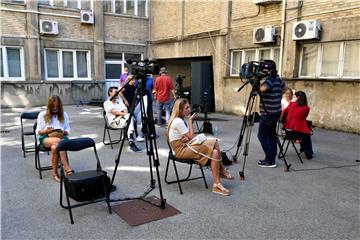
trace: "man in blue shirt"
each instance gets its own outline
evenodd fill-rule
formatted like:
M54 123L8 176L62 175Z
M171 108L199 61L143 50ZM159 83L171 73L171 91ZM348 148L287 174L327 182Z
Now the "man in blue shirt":
M264 160L260 160L257 164L261 167L269 167L273 168L276 167L275 160L277 153L277 138L276 131L277 123L281 115L281 104L282 94L285 88L285 84L277 74L277 70L271 70L270 75L260 86L259 93L260 91L260 121L258 134L258 138L260 142L264 152L266 156ZM276 64L273 62L274 66Z

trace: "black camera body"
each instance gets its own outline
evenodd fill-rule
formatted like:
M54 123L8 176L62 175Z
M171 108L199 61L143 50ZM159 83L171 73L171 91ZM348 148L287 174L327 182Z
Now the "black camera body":
M272 60L264 60L262 61L251 61L242 65L240 71L240 78L243 78L248 79L253 87L259 87L260 85L260 80L265 77L269 76L273 71L276 71L276 63Z
M131 74L134 75L135 79L139 80L140 84L141 82L145 82L148 73L149 74L159 74L160 68L159 64L154 60L144 59L146 60L140 61L134 61L130 59L126 60L126 61L129 65Z

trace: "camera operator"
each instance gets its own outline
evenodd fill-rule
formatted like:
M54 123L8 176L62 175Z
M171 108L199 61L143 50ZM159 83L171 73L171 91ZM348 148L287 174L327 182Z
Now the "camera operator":
M259 89L260 97L260 121L258 133L258 138L260 142L264 152L266 156L265 159L258 162L258 166L263 167L268 167L272 168L276 167L275 159L277 154L277 140L276 131L277 123L281 115L282 110L281 105L282 94L285 88L285 84L284 83L277 73L275 62L271 62L274 64L274 69L269 71L269 75L264 82L260 85Z

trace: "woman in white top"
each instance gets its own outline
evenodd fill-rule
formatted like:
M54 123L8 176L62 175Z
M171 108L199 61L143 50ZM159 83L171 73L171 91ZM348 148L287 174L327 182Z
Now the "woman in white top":
M70 132L69 119L67 113L63 111L63 106L61 100L58 95L53 95L48 98L47 110L43 111L38 115L36 132L39 136L40 148L47 148L51 149L51 157L53 173L53 178L56 182L60 182L60 180L57 169L58 169L58 163L59 153L56 148L60 141L63 139L67 140ZM66 152L62 151L60 154L60 158L63 164L65 173L67 175L71 175L73 172L68 163Z
M289 106L290 102L294 101L293 100L293 90L290 88L286 88L285 93L284 91L283 97L281 101L281 103L282 111Z
M190 116L191 109L188 100L183 98L175 101L174 105L167 129L167 138L175 154L178 159L194 159L199 164L203 166L211 159L211 168L214 182L212 192L226 196L230 195L230 191L221 185L220 177L231 180L235 178L225 170L221 160L221 151L217 139L208 139L199 144L193 144L189 145L189 141L196 137L193 131L193 120L196 116L196 114L191 115L186 124L185 117Z

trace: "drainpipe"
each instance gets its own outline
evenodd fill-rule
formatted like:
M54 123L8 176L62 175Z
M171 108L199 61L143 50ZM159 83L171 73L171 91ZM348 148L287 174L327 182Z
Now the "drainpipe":
M286 0L282 0L282 11L281 28L281 35L280 52L279 67L278 72L280 76L282 76L282 72L283 68L282 69L283 63L283 59L284 41L285 32L286 8L286 4L287 4Z

